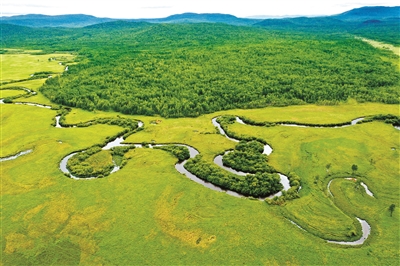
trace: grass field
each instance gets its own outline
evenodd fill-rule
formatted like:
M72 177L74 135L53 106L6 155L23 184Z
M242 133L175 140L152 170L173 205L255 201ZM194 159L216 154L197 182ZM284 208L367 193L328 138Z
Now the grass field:
M389 50L396 54L396 55L400 56L400 47L397 47L390 44L387 44L373 40L368 39L364 38L359 38L363 41L364 41L377 48Z
M6 90L0 90L0 98L7 98L11 97L20 96L26 94L26 92L21 90L8 90L4 89Z
M61 62L70 60L74 57L69 54L43 54L45 55L37 54L15 53L11 53L9 54L1 56L2 71L1 72L1 81L17 80L29 78L33 74L36 72L54 72L59 73L64 70L65 66L58 64ZM49 60L50 58L55 60Z
M179 264L224 265L228 264L277 265L396 265L399 261L399 167L400 131L387 124L374 122L343 128L300 128L279 126L267 128L235 124L229 126L232 131L265 139L275 149L269 158L269 163L284 174L294 170L301 178L300 198L287 202L281 207L254 200L237 198L210 190L186 178L175 170L176 158L164 151L143 148L130 150L126 155L131 158L123 169L105 178L93 180L73 180L65 177L58 168L60 160L71 152L88 148L123 130L119 126L97 125L84 128L56 128L52 126L56 111L32 106L2 104L1 109L1 158L29 149L34 151L14 160L0 163L2 183L2 265L67 265L118 264L122 265L161 264ZM131 135L126 141L135 143L148 142L164 143L177 142L194 146L210 164L218 153L234 147L235 143L218 134L211 122L213 117L225 114L245 116L257 121L278 121L287 120L311 123L337 123L372 114L389 113L399 116L399 106L379 104L350 102L337 106L300 106L224 111L194 118L166 119L158 117L127 116L116 113L94 112L73 109L66 117L66 123L77 123L100 117L128 117L144 121L144 130ZM324 239L345 240L357 239L362 232L355 216L367 220L372 229L371 235L362 246L350 247L327 243ZM375 198L369 196L353 182L343 179L352 176L362 179L374 194ZM20 99L45 104L50 103L39 92L37 96ZM36 90L40 84L36 81L22 85ZM397 206L391 218L388 208L393 202ZM331 190L335 197L330 197L326 185L332 179ZM22 78L10 70L7 78ZM297 228L287 219L292 220L308 231ZM359 168L354 174L350 168L355 163ZM45 71L38 64L34 71Z

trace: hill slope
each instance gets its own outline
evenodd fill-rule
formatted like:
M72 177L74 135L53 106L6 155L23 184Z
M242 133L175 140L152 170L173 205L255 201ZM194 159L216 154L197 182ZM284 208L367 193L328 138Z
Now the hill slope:
M200 13L202 14L194 13L185 13L181 14L177 14L169 16L165 18L155 19L143 19L139 20L139 21L144 21L154 23L223 23L231 25L240 25L242 26L247 25L251 25L262 20L257 19L253 19L239 18L235 16L227 14L211 13ZM134 21L138 21L138 20L134 20Z
M95 24L107 22L114 21L114 19L106 18L100 18L88 15L79 14L75 15L60 15L52 16L36 14L28 14L30 15L25 15L6 17L1 17L1 21L4 23L22 26L37 27L82 27Z
M331 17L345 21L362 21L378 19L381 20L389 18L400 18L400 6L391 7L379 6L365 6L367 7L356 8L338 15L336 15Z
M351 10L335 16L315 17L309 18L303 17L280 19L267 19L257 23L253 26L274 30L297 32L330 33L349 33L355 35L359 35L373 39L389 43L396 45L400 45L400 37L399 33L400 23L400 7L364 7Z
M37 27L83 27L101 23L117 21L138 22L161 23L223 23L231 25L251 25L262 20L252 19L240 18L227 14L215 14L207 13L203 14L191 13L183 13L169 16L165 18L145 19L123 19L101 18L88 15L59 15L55 16L39 15L35 14L5 17L1 17L2 24L4 23L22 26Z
M185 13L172 15L164 18L144 19L123 19L101 18L88 15L76 14L78 15L59 15L55 16L39 15L33 14L8 17L1 17L1 21L5 23L23 26L38 27L82 27L107 22L121 20L133 22L166 23L223 23L231 25L245 26L256 24L259 26L272 26L282 28L294 26L295 28L300 26L309 26L314 23L318 26L323 19L322 25L327 27L332 26L336 27L339 22L357 22L383 20L395 18L400 18L400 6L393 7L373 6L371 7L364 7L351 10L338 15L315 18L309 18L309 22L305 22L303 18L271 19L264 20L259 19L239 18L235 16L227 14L211 13Z

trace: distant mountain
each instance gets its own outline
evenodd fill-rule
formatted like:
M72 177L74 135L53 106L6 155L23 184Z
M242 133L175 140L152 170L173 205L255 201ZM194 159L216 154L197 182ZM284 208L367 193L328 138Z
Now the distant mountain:
M97 29L102 30L113 29L111 30L125 29L141 27L148 25L152 25L150 23L146 22L139 21L139 22L130 21L118 20L119 21L114 21L101 23L87 26L83 27L86 29Z
M331 17L345 21L362 21L373 20L377 19L379 20L391 18L400 18L400 6L391 7L379 6L367 6L365 7L357 8L337 15L331 16Z
M269 28L301 30L307 30L322 31L336 29L344 29L355 28L368 25L392 25L399 22L400 14L400 7L382 7L378 6L376 7L364 7L351 10L338 15L318 17L302 17L278 19L267 19L257 23L254 25Z
M119 21L138 22L161 23L222 23L240 26L251 25L263 20L259 19L239 18L232 15L214 13L216 14L210 14L184 13L169 16L165 18L145 19L122 19L100 18L88 15L63 15L53 16L30 14L32 15L25 15L6 17L1 17L1 22L4 23L22 26L37 27L83 27L102 23ZM123 24L114 24L119 27Z
M0 18L1 23L13 24L14 25L34 27L84 27L109 22L123 21L130 22L167 23L221 23L238 26L251 26L253 25L280 29L285 28L291 28L295 29L304 28L310 28L339 27L346 23L353 23L352 25L360 24L367 25L377 24L382 21L391 21L392 24L394 19L400 18L400 6L394 7L375 6L373 7L364 7L355 9L333 16L282 18L278 19L274 18L266 19L239 18L230 14L208 13L199 14L197 13L187 13L172 15L166 18L144 19L122 19L100 18L88 15L60 15L56 16L38 15L24 15ZM128 27L132 24L115 23L117 24L102 25L101 27Z
M351 10L334 16L314 17L304 17L277 19L267 19L253 25L256 27L260 27L271 30L275 30L297 32L330 33L328 34L348 33L355 35L378 40L396 45L400 45L400 37L399 33L400 25L400 7L378 7L364 7Z
M106 18L98 18L93 16L80 14L74 15L59 15L53 16L33 14L23 15L7 17L1 17L1 22L4 23L22 26L37 27L82 27L90 25L113 21L115 21L114 19Z
M196 13L184 13L180 14L172 15L168 17L159 19L143 19L139 20L153 23L223 23L231 25L240 25L242 26L247 25L251 25L262 20L260 19L239 18L235 16L227 14L213 13L204 13L200 14Z
M342 21L334 18L326 17L315 17L311 18L307 17L296 17L298 18L275 19L267 19L255 24L255 25L264 27L285 28L291 28L295 29L304 28L312 28L316 29L320 28L333 27L331 26L337 27L346 24Z

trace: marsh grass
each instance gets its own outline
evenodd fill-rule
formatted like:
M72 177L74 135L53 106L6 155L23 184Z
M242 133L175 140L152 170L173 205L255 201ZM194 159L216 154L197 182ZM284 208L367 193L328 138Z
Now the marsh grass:
M49 58L58 58L61 60L70 60L74 57L70 54L51 54L37 55L21 53L21 54L16 53L14 54L6 54L2 55L1 59L2 67L2 81L19 80L28 78L36 72L63 72L65 66L59 64L59 60L49 60Z
M100 124L82 128L54 128L52 124L57 111L22 105L1 105L1 157L32 148L33 152L14 160L1 163L2 195L2 263L6 265L51 264L206 264L225 265L229 264L358 265L396 265L399 257L399 212L397 207L391 218L388 207L399 202L399 131L384 123L374 122L338 129L326 128L258 127L235 124L229 125L232 131L264 139L275 149L269 157L269 164L283 173L293 171L301 177L300 198L288 202L283 206L273 206L263 202L237 198L210 190L188 179L174 169L177 158L168 152L155 149L131 149L124 156L129 159L123 169L105 178L93 180L71 180L58 169L61 158L72 152L86 149L122 131L122 127ZM278 121L287 120L312 123L344 122L361 116L384 113L398 114L398 106L378 104L360 104L350 103L337 106L316 106L312 105L248 110L233 110L206 115L196 118L166 119L157 117L123 116L141 120L145 123L144 130L131 135L125 142L183 143L196 147L210 164L215 155L234 147L235 143L218 134L210 121L213 117L225 114L243 115L258 121ZM353 217L366 218L372 229L370 237L362 247L348 247L326 243L324 239L351 240L360 236L360 228ZM92 112L73 109L66 117L67 123L84 122L95 118L121 115L116 113ZM355 184L342 178L354 175L367 183L375 198L366 195L364 190L355 188ZM327 183L333 178L331 190L335 198L329 196L326 189ZM309 231L304 231L289 222L288 218ZM356 174L351 171L352 163L358 166ZM20 77L21 73L9 73L9 77ZM39 91L36 99L46 101ZM92 159L95 165L105 161Z

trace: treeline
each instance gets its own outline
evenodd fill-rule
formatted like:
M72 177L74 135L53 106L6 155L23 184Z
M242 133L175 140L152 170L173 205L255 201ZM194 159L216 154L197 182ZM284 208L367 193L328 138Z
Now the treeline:
M369 117L361 121L361 122L378 121L383 121L384 123L391 124L394 126L400 126L400 116L398 116L390 114L379 114L381 115L377 115L370 117Z
M269 127L278 125L293 124L301 126L318 127L333 127L340 126L351 125L351 121L338 123L327 123L323 124L315 123L309 123L290 121L266 122L268 121L256 121L247 117L241 116L240 119L248 125ZM365 123L373 121L381 121L388 124L392 124L394 126L400 126L400 116L389 114L378 114L380 115L369 116L358 122L359 123ZM224 116L224 120L220 120L227 124L235 122L232 118L234 116ZM229 129L225 126L227 131ZM231 135L235 135L232 132Z
M189 159L185 166L187 170L202 179L220 187L223 189L234 191L246 196L259 197L265 197L280 191L283 187L280 181L279 175L275 173L257 173L253 175L239 176L228 173L217 166L206 162L203 160L201 155L199 155L194 158Z
M260 121L256 121L247 117L241 116L240 119L244 122L249 125L258 126L262 126L269 127L279 125L288 125L293 124L301 126L318 127L333 127L340 126L351 125L351 121L338 123L323 123L325 124L319 123L308 123L292 121L280 121L274 122Z
M224 115L217 118L217 121L225 132L228 137L244 141L256 141L265 145L267 142L263 139L252 136L244 135L230 130L229 125L235 123L236 121L236 116L230 115Z
M53 109L57 110L57 115L60 115L60 120L59 122L61 126L66 127L74 127L72 126L81 127L86 127L99 124L108 125L119 126L125 128L125 133L130 132L131 132L138 129L138 121L123 117L117 115L117 117L106 117L98 118L91 120L83 122L71 124L65 122L66 120L66 116L71 110L70 108L66 107L56 107Z
M179 162L181 162L190 158L190 153L187 147L178 145L171 144L173 145L166 145L156 146L152 147L155 149L159 149L167 151L174 155L174 156L178 158Z

